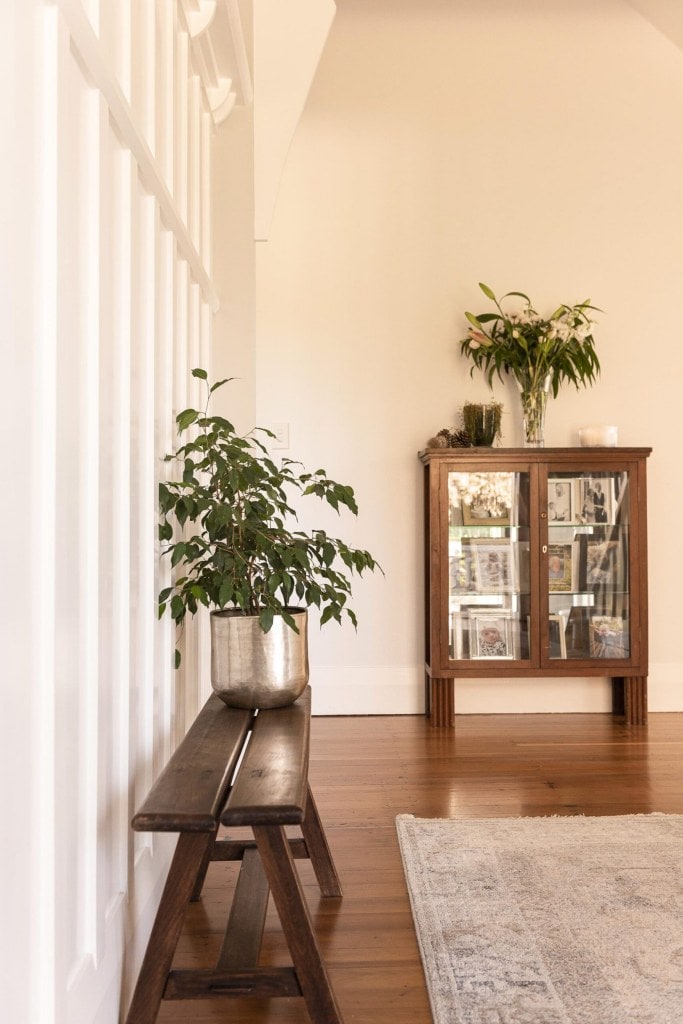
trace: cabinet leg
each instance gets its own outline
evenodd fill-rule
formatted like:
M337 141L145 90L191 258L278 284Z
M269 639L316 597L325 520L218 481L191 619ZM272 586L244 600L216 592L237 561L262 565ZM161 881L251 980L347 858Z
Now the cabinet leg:
M430 724L435 727L455 727L454 694L454 678L430 678L429 683L429 704L428 702Z
M644 725L647 720L647 677L617 677L612 679L613 695L612 711L615 716L623 716L627 725Z
M624 713L626 724L631 725L644 725L647 720L647 677L624 677L623 683L624 691Z

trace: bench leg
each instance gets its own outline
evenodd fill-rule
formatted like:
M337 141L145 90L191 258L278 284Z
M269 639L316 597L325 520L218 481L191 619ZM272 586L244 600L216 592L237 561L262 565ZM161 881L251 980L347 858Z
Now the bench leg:
M312 925L300 879L296 870L287 838L283 826L253 826L254 835L298 979L311 1021L315 1024L344 1024L334 997L326 969Z
M195 883L191 897L191 902L197 902L200 898L208 868L212 860L217 838L218 830L218 824L212 835L212 842L208 844L197 873Z
M169 972L182 927L186 908L195 888L199 867L214 841L214 833L182 833L179 837L159 906L125 1024L154 1024L160 1005Z
M342 897L342 889L320 819L311 789L309 784L307 794L307 803L305 817L301 827L308 851L308 854L314 869L322 895L326 897Z

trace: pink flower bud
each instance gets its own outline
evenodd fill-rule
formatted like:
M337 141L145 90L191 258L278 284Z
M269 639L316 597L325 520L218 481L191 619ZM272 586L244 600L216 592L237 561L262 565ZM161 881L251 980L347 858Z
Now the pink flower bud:
M487 346L489 343L489 339L481 332L471 327L468 332L470 341L468 346L472 349L476 349L482 346Z

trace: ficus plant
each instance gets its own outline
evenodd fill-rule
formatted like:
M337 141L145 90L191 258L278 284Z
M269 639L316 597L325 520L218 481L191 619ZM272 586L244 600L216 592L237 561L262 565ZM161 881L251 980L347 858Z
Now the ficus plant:
M245 615L258 616L262 631L269 632L276 614L298 633L291 611L298 606L314 606L320 610L320 625L346 617L357 627L356 615L347 602L351 594L350 575L382 569L368 551L353 548L319 528L309 533L296 529L296 513L291 500L298 495L317 497L339 512L344 507L357 516L358 510L353 489L329 479L323 469L307 473L299 463L284 457L279 465L269 455L266 440L275 435L261 427L243 436L223 416L209 415L210 400L215 391L234 378L227 378L210 385L206 371L196 367L191 374L206 383L205 410L185 409L176 418L179 436L184 439L174 452L165 456L165 461L177 465L179 478L159 485L160 519L159 532L163 557L169 557L176 574L173 584L159 592L159 618L168 610L176 625L181 627L188 612L193 616L201 605L213 610L230 609ZM176 649L176 667L181 661Z

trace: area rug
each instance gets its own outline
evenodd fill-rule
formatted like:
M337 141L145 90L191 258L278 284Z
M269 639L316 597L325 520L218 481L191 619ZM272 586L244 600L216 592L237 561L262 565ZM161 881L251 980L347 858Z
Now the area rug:
M435 1024L683 1024L683 815L654 814L606 817L565 817L465 820L419 819L407 814L397 817L398 836Z

